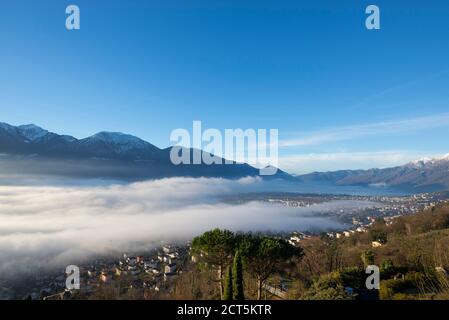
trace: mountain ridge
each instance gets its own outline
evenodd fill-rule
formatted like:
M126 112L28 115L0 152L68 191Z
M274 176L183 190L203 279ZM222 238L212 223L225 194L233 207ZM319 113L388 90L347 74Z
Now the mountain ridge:
M33 156L33 162L37 159L59 159L65 162L58 172L70 171L69 165L73 165L74 175L102 175L117 177L130 176L134 179L159 178L174 176L197 176L232 178L238 178L248 176L259 176L259 170L247 164L235 163L231 165L173 165L170 160L170 147L162 149L146 141L135 136L119 132L111 132L103 131L80 140L68 135L61 135L51 132L33 124L14 126L0 122L0 153L14 155ZM449 154L442 157L418 159L400 166L380 169L376 168L365 170L342 170L327 172L314 172L293 177L279 169L277 174L269 178L281 178L303 183L324 183L339 186L385 186L417 192L449 190ZM50 168L43 172L52 174L54 169ZM187 149L192 155L194 149ZM21 170L27 170L25 165ZM94 168L85 169L90 166Z
M342 170L327 172L317 172L296 176L297 180L303 182L325 182L343 186L385 186L417 192L440 191L449 189L449 155L442 156L444 157L420 159L398 166L387 168L375 168L364 170Z
M14 126L0 122L0 154L4 154L16 156L14 162L22 160L29 161L32 154L34 161L50 159L54 166L55 159L63 160L66 171L74 170L73 175L95 175L95 170L86 167L94 166L96 170L115 177L132 176L133 179L158 178L174 176L195 176L234 178L259 175L259 170L245 163L221 164L205 165L207 164L193 165L183 164L175 165L170 162L170 147L162 149L146 141L135 136L119 132L111 132L103 131L82 139L77 139L71 136L56 134L33 124ZM281 177L289 179L293 177L279 170L272 178ZM44 168L38 173L53 174L54 168L40 167ZM115 169L107 170L100 166L107 166ZM58 172L63 172L65 168L61 167ZM192 155L193 149L187 149ZM26 166L22 166L20 170L24 170ZM25 158L16 157L25 155ZM69 168L70 164L74 168Z

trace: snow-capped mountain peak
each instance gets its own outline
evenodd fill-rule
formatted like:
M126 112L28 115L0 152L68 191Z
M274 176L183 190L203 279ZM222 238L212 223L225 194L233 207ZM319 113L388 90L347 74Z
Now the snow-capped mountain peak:
M118 132L100 132L92 136L79 140L74 137L66 135L61 135L51 132L33 124L14 126L0 122L0 152L11 153L26 153L48 155L54 156L59 155L66 157L72 156L111 159L143 160L166 159L166 153L155 146L135 136Z
M100 132L92 136L81 140L81 143L88 145L96 145L98 148L98 143L102 144L107 146L107 148L112 148L116 153L121 154L127 153L127 152L132 150L134 151L138 150L141 151L148 150L149 148L153 149L156 148L149 143L137 137L131 135L118 132Z
M95 141L101 141L105 142L119 145L126 144L140 144L145 142L139 138L136 137L131 135L118 132L100 132L88 138L87 139Z
M20 133L27 139L31 141L36 141L46 136L46 135L50 133L46 130L45 130L40 127L33 124L30 124L26 125L22 125L17 127Z
M425 158L418 159L411 162L411 164L425 164L433 161L436 159L429 157L423 157Z
M416 167L421 167L438 164L442 162L444 162L449 161L449 154L447 154L441 157L433 157L435 158L430 157L426 157L416 160L412 161L409 165Z

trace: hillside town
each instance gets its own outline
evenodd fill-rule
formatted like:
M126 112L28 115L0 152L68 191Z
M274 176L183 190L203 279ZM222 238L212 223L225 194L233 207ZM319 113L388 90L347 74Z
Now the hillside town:
M383 219L387 226L392 224L394 220L400 217L417 213L417 212L431 208L443 203L447 203L447 199L446 194L432 193L425 193L398 197L376 196L323 196L327 201L334 200L349 200L370 201L376 204L369 208L364 207L348 209L343 209L327 212L324 214L334 214L337 220L344 223L346 227L344 230L335 230L326 233L329 237L338 239L344 237L349 237L356 233L364 233L379 219ZM284 198L271 198L267 200L271 203L279 203L286 206L296 207L311 206L315 204L309 200ZM298 245L300 241L310 237L309 233L295 232L287 239L291 244ZM373 241L373 247L381 246L381 242Z
M262 199L258 196L246 198L245 201L250 201L254 199L268 202L275 205L279 205L296 208L306 207L311 208L319 204L331 203L333 201L360 201L363 205L353 207L344 209L336 209L332 206L321 206L318 215L330 216L347 225L355 228L368 226L378 218L383 218L388 221L397 217L416 213L424 209L438 205L446 201L449 196L445 193L426 193L401 196L372 196L368 195L364 196L348 195L307 195L286 193L288 194L276 193L278 194L268 194ZM370 204L368 207L366 203Z
M182 268L188 255L188 243L181 246L177 245L166 244L158 248L135 254L124 253L118 258L111 257L107 258L95 259L89 263L79 265L80 271L80 290L71 291L66 289L66 277L65 272L44 274L26 278L22 284L22 290L26 290L25 294L18 292L4 285L0 287L0 294L2 299L52 300L77 299L88 299L100 289L116 290L120 295L124 295L130 291L153 292L169 292L172 281L182 272Z

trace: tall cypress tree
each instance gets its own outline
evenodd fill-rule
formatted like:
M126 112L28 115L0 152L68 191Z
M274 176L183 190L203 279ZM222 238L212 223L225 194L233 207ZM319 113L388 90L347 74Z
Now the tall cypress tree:
M236 300L244 300L243 274L242 258L238 249L235 255L233 266L233 299Z
M229 266L227 271L225 281L224 294L223 299L226 300L232 300L233 298L233 279L232 270L231 266Z

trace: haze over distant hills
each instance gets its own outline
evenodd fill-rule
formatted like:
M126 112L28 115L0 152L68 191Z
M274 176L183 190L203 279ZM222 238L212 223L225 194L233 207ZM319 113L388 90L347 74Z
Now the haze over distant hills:
M14 126L0 122L0 158L0 162L8 173L58 175L64 175L80 177L111 178L137 180L178 176L238 178L259 175L259 170L246 164L218 165L173 165L170 160L170 148L161 149L137 137L117 132L101 132L85 139L77 139L71 136L52 133L35 125ZM346 186L356 185L365 186L385 186L417 192L445 190L449 189L449 155L441 158L417 160L402 166L384 169L354 170L343 170L332 172L316 172L294 177L280 170L272 178L280 178L301 183L319 183Z

